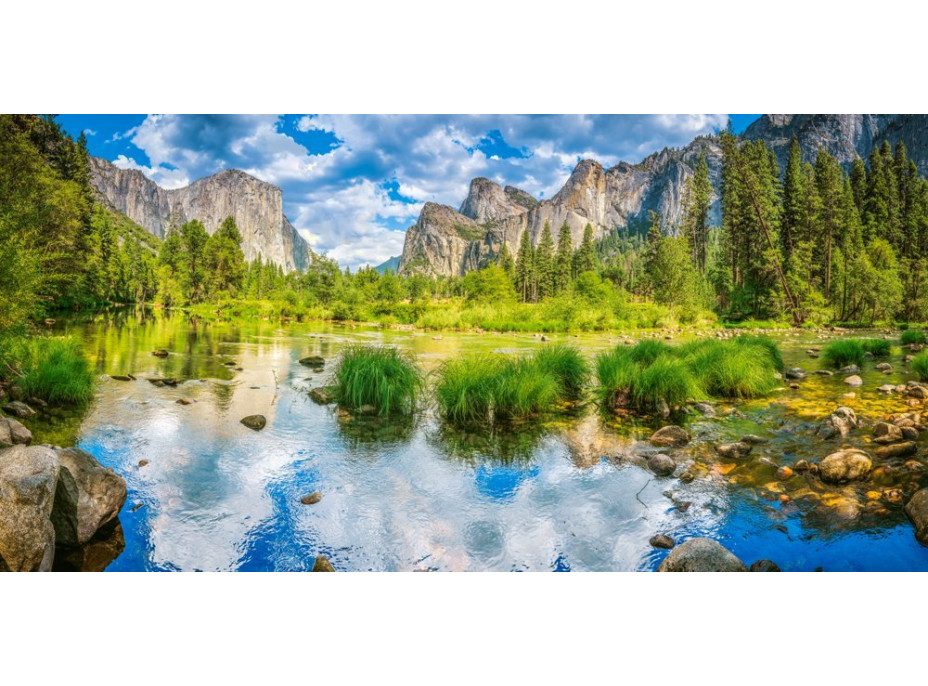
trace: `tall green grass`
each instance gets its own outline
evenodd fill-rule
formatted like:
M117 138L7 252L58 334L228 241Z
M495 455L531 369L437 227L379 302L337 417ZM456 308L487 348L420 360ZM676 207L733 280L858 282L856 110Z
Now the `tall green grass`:
M461 424L521 419L550 411L556 403L580 400L590 375L589 365L576 349L563 345L553 345L542 348L526 358L476 355L448 360L438 369L435 394L440 413L451 422Z
M822 352L822 358L828 366L837 367L844 367L852 364L859 365L863 364L865 357L865 349L862 341L855 339L844 339L834 341L826 346Z
M919 377L919 381L928 382L928 351L923 351L913 358L910 363L911 368Z
M728 341L700 340L673 347L662 344L660 349L651 342L643 342L631 348L620 346L597 356L596 367L599 384L595 391L602 406L608 409L616 409L621 406L640 411L651 411L666 403L670 408L708 396L732 398L746 398L767 395L776 385L776 373L782 362L779 350L771 340L754 337Z
M21 388L26 397L36 397L54 405L66 404L79 405L85 403L92 397L94 388L94 376L89 363L77 341L69 337L42 337L8 338L0 343L0 377L5 377Z
M778 345L774 340L767 336L757 335L740 335L735 338L734 342L739 345L746 346L758 346L763 348L777 371L783 371L785 367L783 357Z
M414 360L410 355L395 348L369 345L353 345L345 349L338 360L334 374L337 398L340 405L353 409L371 405L380 416L395 413L408 413L414 410L423 386L422 374Z
M926 335L924 331L919 329L908 329L901 334L900 341L902 345L919 344L926 344Z
M865 352L877 357L882 357L889 356L891 352L891 345L889 341L882 339L864 339L862 342Z

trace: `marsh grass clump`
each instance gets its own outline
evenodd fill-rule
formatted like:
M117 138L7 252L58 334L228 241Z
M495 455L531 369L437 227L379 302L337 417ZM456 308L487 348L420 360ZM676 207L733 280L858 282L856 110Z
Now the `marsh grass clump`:
M661 351L650 341L644 352L621 346L597 356L596 366L599 383L596 394L601 405L614 411L624 408L646 411L658 410L664 404L671 408L708 396L732 398L750 398L766 395L776 387L776 373L782 364L780 352L773 341L758 336L728 341L704 340L692 341L676 347L661 344Z
M9 374L27 397L39 398L51 404L78 405L86 403L93 396L94 376L89 363L77 341L69 337L34 337L9 344L3 359L4 368L3 375Z
M854 364L859 366L863 364L866 350L862 341L855 339L843 339L834 341L825 347L822 353L822 358L828 366L837 367L843 367Z
M924 382L928 382L928 351L923 351L913 358L910 363L911 368L918 376L920 381Z
M902 345L921 344L925 344L928 340L924 331L920 329L908 329L901 334L900 341Z
M452 423L461 424L492 423L498 421L519 420L549 412L559 403L577 402L581 397L590 374L589 365L576 349L563 345L551 345L523 358L512 358L484 355L474 355L446 361L436 372L435 394L439 412Z
M422 389L422 375L412 355L391 347L368 345L353 345L345 349L339 359L334 372L336 392L339 404L352 409L357 409L366 405L374 407L378 414L409 413L414 410Z
M560 344L547 345L536 352L532 358L536 367L541 373L555 377L559 386L559 398L567 400L577 400L582 396L583 390L590 378L590 368L588 362L578 350L571 346Z
M862 341L865 353L869 353L875 357L882 357L889 356L891 352L891 345L889 341L881 339L865 339Z
M740 335L733 339L736 344L748 347L754 346L763 348L774 367L775 371L783 371L785 366L782 354L776 342L768 336L756 335Z

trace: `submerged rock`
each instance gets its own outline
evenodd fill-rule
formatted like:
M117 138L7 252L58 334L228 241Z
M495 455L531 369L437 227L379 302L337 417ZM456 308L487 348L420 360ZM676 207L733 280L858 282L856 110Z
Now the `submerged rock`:
M317 555L312 570L314 572L334 572L336 571L325 555Z
M888 459L898 457L903 457L913 455L917 452L917 444L913 441L905 441L907 442L896 443L880 447L875 450L875 456L880 459Z
M909 397L924 400L928 399L928 388L921 386L916 385L908 387L907 394Z
M891 364L887 362L881 362L874 367L881 372L890 372L894 369Z
M711 404L703 402L697 403L692 407L704 416L709 417L714 417L716 414L715 410Z
M789 369L784 372L784 377L788 380L801 380L806 378L806 371L798 367Z
M853 449L845 449L824 457L819 465L822 480L831 483L837 483L856 480L865 477L870 471L872 467L872 461L869 455L861 450Z
M15 400L3 406L3 410L8 414L18 418L28 418L35 415L36 411L23 402L18 400Z
M905 512L914 525L916 534L916 539L923 545L928 546L928 488L924 488L916 492L905 506Z
M61 468L55 499L55 506L51 518L55 528L57 545L67 547L81 546L90 541L99 529L115 518L123 506L127 496L126 481L111 469L100 464L92 454L77 448L66 448L57 452Z
M668 476L673 473L676 467L675 461L670 456L660 453L650 457L648 461L648 468L654 473L659 476Z
M305 357L299 360L299 363L305 366L312 367L322 367L325 363L325 359L320 356L314 355Z
M309 393L309 397L316 403L322 405L327 405L335 402L335 393L337 389L337 386L324 386L313 388Z
M55 530L50 518L55 500L55 492L60 468L59 461L53 450L44 446L26 446L18 445L0 452L0 571L50 571L53 563L55 544Z
M753 562L748 570L751 572L781 572L781 570L775 562L765 559L764 559Z
M882 444L886 444L896 442L903 439L902 430L894 424L886 422L879 422L874 426L873 433L875 442Z
M747 567L743 562L718 542L705 538L695 538L687 541L673 549L658 568L658 572L747 572Z
M649 539L649 543L652 547L660 549L672 549L675 545L675 541L671 537L664 534L657 534Z
M689 433L681 427L673 425L663 427L652 434L649 440L652 445L664 447L681 447L690 442L691 438Z
M266 426L266 418L262 415L250 415L241 419L240 423L253 430L258 431L262 429Z
M169 354L167 350L163 349L158 349L154 351L153 350L152 355L160 358L164 358L168 357Z
M129 374L124 375L118 374L116 375L110 375L111 379L119 381L130 381L136 378Z
M860 369L857 365L853 364L845 367L839 370L839 373L848 375L852 375L859 374Z

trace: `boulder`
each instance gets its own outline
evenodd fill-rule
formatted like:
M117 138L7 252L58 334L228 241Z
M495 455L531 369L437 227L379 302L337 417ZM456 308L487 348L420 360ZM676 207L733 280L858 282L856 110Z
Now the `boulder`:
M903 436L901 428L893 424L886 422L879 422L874 426L873 433L875 442L882 444L888 444L902 440Z
M903 457L913 455L917 452L917 444L913 441L905 441L907 442L896 443L879 447L875 451L875 456L880 459L887 459L899 457Z
M251 415L245 417L240 420L242 424L251 429L257 431L263 429L266 425L266 418L262 415Z
M905 512L915 527L917 541L923 545L928 546L928 488L924 488L916 492L905 506Z
M863 379L858 375L853 375L845 378L844 383L851 386L859 386L863 385Z
M90 541L99 529L115 518L124 504L127 496L127 488L125 480L111 469L100 464L92 454L77 448L67 448L57 451L61 469L55 499L55 506L51 516L56 533L57 545L64 547L79 547Z
M17 571L51 571L53 563L55 546L55 530L50 518L55 500L55 492L59 474L59 460L52 449L42 446L26 446L18 445L0 452L0 570Z
M716 450L719 456L726 459L740 459L745 457L750 453L753 448L752 444L742 441L729 444L721 444L716 446Z
M673 425L663 427L652 434L649 440L652 445L663 447L681 447L687 444L691 439L689 433L681 427Z
M705 538L695 538L687 541L673 549L658 568L658 572L747 572L747 567L743 562L718 542Z
M842 406L837 408L834 412L823 420L816 429L816 435L824 440L828 440L837 437L846 437L850 432L850 430L858 427L858 421L854 410L846 406Z
M672 474L676 467L675 461L669 456L665 454L657 454L650 457L648 461L648 468L654 473L659 476L668 476Z
M35 415L36 411L23 402L15 400L3 406L3 410L9 415L19 418L27 418Z
M0 449L9 447L19 444L28 445L32 440L32 434L27 428L15 419L0 417Z
M831 483L837 483L856 480L865 477L870 471L872 467L872 461L869 455L861 450L853 449L844 449L823 458L819 464L820 474L823 481Z

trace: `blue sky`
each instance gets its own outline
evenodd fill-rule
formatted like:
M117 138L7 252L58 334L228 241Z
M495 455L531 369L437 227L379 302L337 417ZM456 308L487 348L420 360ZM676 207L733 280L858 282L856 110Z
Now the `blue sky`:
M666 146L684 146L696 136L718 130L730 119L738 132L760 115L699 114L695 115L59 115L62 126L74 136L86 131L90 153L113 161L119 167L137 169L165 188L177 188L226 168L238 168L282 188L286 215L316 251L330 255L345 267L379 263L401 252L405 229L414 223L424 201L460 206L471 178L481 176L521 188L542 199L556 193L580 158L594 158L608 167L622 161L634 163Z

